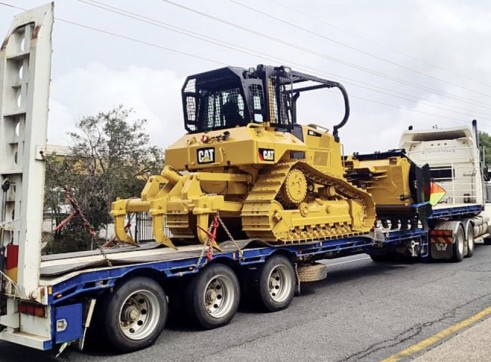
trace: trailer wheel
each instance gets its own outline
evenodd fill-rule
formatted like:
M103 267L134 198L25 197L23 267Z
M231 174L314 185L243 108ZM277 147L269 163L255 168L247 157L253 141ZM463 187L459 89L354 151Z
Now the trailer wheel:
M463 260L464 256L465 240L463 227L459 226L456 233L454 235L453 252L452 261L456 262L460 262Z
M259 272L259 278L257 286L260 305L270 312L275 312L287 308L290 304L294 296L295 290L295 272L292 263L285 256L279 255L274 255L267 260Z
M467 252L465 256L466 257L472 257L474 252L474 244L475 246L474 239L474 228L471 222L469 221L466 226L466 231L465 235L466 237L466 246Z
M118 350L122 352L129 352L141 349L153 344L163 330L167 317L168 308L166 296L162 288L158 283L151 279L143 277L138 277L129 280L115 289L113 293L109 294L103 302L102 315L104 319L104 323L102 327L111 345Z
M220 264L214 264L204 269L193 278L188 286L186 294L186 306L190 319L205 329L213 329L228 324L233 318L237 311L240 299L240 293L239 282L233 270L227 266Z

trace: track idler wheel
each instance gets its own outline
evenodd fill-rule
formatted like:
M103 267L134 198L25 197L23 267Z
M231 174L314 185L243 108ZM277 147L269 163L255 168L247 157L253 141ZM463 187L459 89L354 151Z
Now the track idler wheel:
M307 187L308 185L306 177L302 171L298 169L292 169L288 174L285 179L283 184L280 190L279 197L280 200L283 205L289 207L296 206L303 202L307 194Z

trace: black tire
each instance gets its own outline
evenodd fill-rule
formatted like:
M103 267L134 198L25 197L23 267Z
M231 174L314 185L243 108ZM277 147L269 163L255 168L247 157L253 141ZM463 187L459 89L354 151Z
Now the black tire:
M167 300L166 296L161 286L155 281L151 279L143 277L136 277L127 281L115 288L115 290L104 299L101 306L101 314L103 317L103 322L101 326L104 330L108 342L117 350L121 352L130 352L148 347L155 342L161 333L165 325L168 311Z
M227 266L222 264L214 264L200 271L191 281L187 287L186 296L186 308L191 321L206 329L211 329L226 325L232 320L236 313L239 305L240 297L240 293L239 282L233 270Z
M259 271L258 283L256 293L258 293L260 306L268 312L273 312L285 309L290 305L295 293L296 278L294 269L290 260L284 256L280 255L274 255L268 259Z
M465 242L464 231L462 226L459 226L456 233L454 235L453 252L452 261L456 262L460 262L463 260L464 256Z
M474 245L475 247L474 238L474 228L472 224L471 224L467 227L466 238L466 246L467 252L465 256L466 257L472 257L474 253Z

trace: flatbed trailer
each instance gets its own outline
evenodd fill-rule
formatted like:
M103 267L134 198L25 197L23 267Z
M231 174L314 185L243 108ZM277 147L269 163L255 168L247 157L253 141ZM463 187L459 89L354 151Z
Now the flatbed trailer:
M85 253L72 253L47 256L42 259L40 270L40 286L46 290L46 311L43 317L24 315L20 318L31 318L45 325L46 335L25 334L25 332L6 329L0 333L0 339L43 350L49 350L60 344L83 340L86 325L90 324L90 316L87 312L87 306L99 296L136 276L140 277L145 276L157 279L164 284L173 280L189 278L201 272L210 265L223 264L232 268L240 279L249 270L256 270L274 255L280 254L287 257L296 265L314 261L382 250L386 247L414 243L419 245L419 250L427 250L427 232L421 229L394 231L378 235L378 241L373 235L349 237L351 238L318 241L302 244L272 246L258 240L241 240L219 244L223 251L214 251L212 255L207 256L204 247L200 245L181 246L178 251L153 243L138 247L124 247L119 249L106 251L104 256L98 250ZM300 286L300 279L295 283L297 290ZM62 328L58 330L61 322Z
M173 281L182 280L186 283L211 265L223 264L231 268L240 279L263 266L273 255L281 255L292 261L296 271L295 290L300 291L301 278L298 274L298 268L304 265L314 265L315 261L342 257L364 253L376 255L398 248L408 250L413 246L415 251L414 255L404 254L417 260L428 258L429 248L429 232L420 227L406 230L377 230L369 235L318 241L308 243L284 245L270 245L259 240L246 240L228 241L220 244L221 251L213 251L210 255L207 246L197 245L180 246L178 251L150 242L137 247L129 246L101 251L78 252L45 256L41 259L39 284L46 294L45 312L42 317L35 316L25 313L20 318L32 319L32 324L43 324L45 335L38 335L7 328L0 333L0 339L42 350L49 350L59 345L77 341L82 348L87 326L93 323L91 312L99 297L134 278L148 277L159 281L169 295L173 292L165 287ZM456 218L471 217L479 214L481 205L467 205L459 207L440 208L435 218L440 216Z
M483 207L479 202L435 207L429 218L429 226L419 223L408 225L393 220L390 226L380 223L371 233L308 242L273 245L260 240L232 240L219 244L219 251L204 245L182 245L176 250L152 243L86 252L41 256L42 197L45 166L41 152L46 152L46 143L53 9L51 4L17 16L0 51L0 181L1 185L0 254L1 287L0 300L0 340L42 350L63 349L69 344L77 344L82 349L88 328L105 331L110 343L120 351L127 352L146 347L153 343L165 326L169 304L184 308L187 315L203 328L215 328L229 323L235 315L241 297L249 297L266 311L272 312L287 308L302 283L325 278L326 266L316 261L364 253L370 254L374 261L389 260L396 256L424 259L433 258L461 261L464 256L472 256L474 236L484 238L488 228L487 219L481 216Z

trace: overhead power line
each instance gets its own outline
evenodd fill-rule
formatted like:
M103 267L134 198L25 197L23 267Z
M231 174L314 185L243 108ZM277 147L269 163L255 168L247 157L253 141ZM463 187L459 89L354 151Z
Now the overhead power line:
M19 10L21 10L25 11L26 9L12 5L7 3L1 2L0 1L0 5L12 8Z
M202 60L208 61L216 64L225 65L225 63L216 60L182 51L172 48L167 47L157 44L138 39L117 33L83 24L68 20L57 17L53 18L58 21L97 32L116 37L137 43L168 51L187 56ZM0 5L1 5L13 8L18 10L27 11L27 9L16 6L6 3L0 1Z
M215 59L204 57L191 53L181 51L176 49L145 41L124 35L91 26L86 25L72 21L56 17L55 20L84 29L93 31L114 37L130 41L136 43L171 52L181 55L211 62L222 65L226 65L223 62ZM435 117L442 118L456 122L460 121L454 117L450 117L411 109L406 109L407 111L412 112L429 115ZM382 102L370 99L352 95L351 98L357 98L369 102L395 108L400 108L400 105L396 105ZM0 5L14 8L19 10L26 11L26 9L9 4L0 2Z
M222 40L197 33L139 14L120 8L102 3L95 0L77 0L85 4L96 7L106 11L130 18L141 22L155 26L174 32L193 38L208 42L231 50L250 55L259 56L277 62L285 62L285 60L248 48L230 43ZM335 75L339 79L346 80L346 83L374 92L414 102L422 102L427 106L431 106L431 104L435 104L433 107L462 114L473 118L477 114L470 114L454 107L443 105L437 102L422 100L408 94L376 86L343 76ZM316 74L327 74L325 71L309 67L292 61L288 61L289 65L298 65L300 70L309 69L313 70ZM332 76L332 73L327 76ZM481 112L475 112L479 113L485 114Z
M401 109L401 107L395 105L380 101L368 99L368 98L357 96L352 96L352 98L358 99L372 103L374 103L390 107ZM415 110L403 109L410 112L418 113L440 118L448 118L445 116L436 114L419 110ZM466 124L465 122L456 120L457 123Z
M116 33L86 25L60 18L54 18L57 20L69 24L101 33L113 36L127 40L152 47L161 49L183 55L191 57L197 59L203 60L217 64L226 65L223 62L206 57L186 52L172 48L149 42Z
M444 96L450 98L485 108L491 109L491 105L479 103L467 98L448 93L441 92L433 88L424 86L396 77L349 62L330 56L311 48L307 48L298 44L291 43L285 40L277 38L235 23L200 11L169 0L161 0L161 1L171 5L185 10L230 26L258 36L292 48L301 51L310 55L315 55L322 58L371 74L396 82Z
M236 45L232 43L226 42L219 39L210 37L179 27L154 19L124 9L109 5L93 0L78 0L79 2L110 12L130 18L144 23L162 28L176 33L224 47L231 50L236 50L240 49L244 53L252 55L257 55L252 51L248 51L248 49Z
M242 3L236 0L229 0L230 2L254 12L262 15L294 28L305 32L340 46L354 51L364 55L389 64L413 73L438 81L487 97L489 97L489 93L484 93L470 89L461 85L449 81L401 64L363 50L326 36L293 23L248 5Z
M364 42L368 42L382 48L398 54L410 59L415 60L420 63L427 65L439 70L453 75L482 85L491 88L491 84L487 84L475 79L470 78L467 76L446 68L442 67L442 66L419 58L395 48L387 45L353 32L337 26L324 20L301 11L297 8L287 5L284 2L276 0L267 0L273 3L284 8L288 9L294 13L298 14L307 18L315 21L341 32L345 33L353 37L363 40Z

